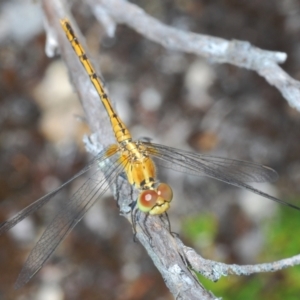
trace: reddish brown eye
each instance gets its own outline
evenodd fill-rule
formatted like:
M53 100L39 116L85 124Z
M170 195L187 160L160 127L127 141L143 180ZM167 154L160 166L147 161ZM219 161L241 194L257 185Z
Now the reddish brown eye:
M146 191L142 191L138 199L138 207L141 211L145 212L149 212L153 207L156 203L158 196L156 191L152 190L144 190Z
M160 183L157 188L157 192L158 196L163 198L166 201L170 203L173 197L173 192L171 188L168 184L162 183Z

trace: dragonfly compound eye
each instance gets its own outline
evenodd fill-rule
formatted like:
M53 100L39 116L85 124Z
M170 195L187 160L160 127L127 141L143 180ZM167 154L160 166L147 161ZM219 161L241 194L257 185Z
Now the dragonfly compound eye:
M154 190L144 190L146 191L142 191L138 199L138 207L141 211L145 212L149 212L156 204L158 197L158 195L156 191Z
M171 188L168 184L164 183L160 183L157 188L157 192L158 196L164 199L166 201L170 203L173 197L173 192Z

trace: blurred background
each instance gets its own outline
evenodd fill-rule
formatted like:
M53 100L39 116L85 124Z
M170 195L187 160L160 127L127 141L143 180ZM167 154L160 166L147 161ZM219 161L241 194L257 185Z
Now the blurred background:
M158 143L207 154L252 161L270 166L279 172L279 180L275 183L255 184L256 187L281 199L300 205L300 113L289 106L279 92L254 72L228 65L213 64L197 56L168 50L146 39L125 26L118 26L115 37L109 39L84 1L74 1L73 14L86 39L91 54L100 67L117 110L136 138L147 137ZM73 88L70 84L67 70L59 57L49 59L45 54L45 36L41 6L34 1L0 1L0 220L4 221L35 200L59 186L82 168L90 158L83 147L82 136L90 133L82 109ZM53 202L0 238L0 299L33 299L37 300L88 299L173 299L158 272L140 244L133 242L131 226L120 215L110 192L102 198L68 236L37 275L21 290L13 291L13 285L28 255L42 232L58 210L60 201L70 196L85 179L81 178L62 190ZM168 170L159 170L159 178L174 188L174 202L169 212L173 231L178 232L186 245L193 247L206 258L228 263L245 264L268 262L298 254L300 249L298 229L300 225L299 211L284 207L248 192L205 178L190 177ZM300 80L300 2L295 0L242 1L238 0L216 1L193 0L181 1L142 1L131 1L162 22L179 29L230 39L245 40L262 49L286 52L289 56L283 67L293 78ZM215 295L227 299L299 299L300 266L278 272L242 277L230 276L215 283L199 278Z

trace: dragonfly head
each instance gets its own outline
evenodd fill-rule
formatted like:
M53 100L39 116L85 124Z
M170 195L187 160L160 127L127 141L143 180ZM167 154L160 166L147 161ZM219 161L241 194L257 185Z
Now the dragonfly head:
M142 211L149 214L154 215L162 214L163 213L169 209L171 200L172 200L173 194L171 187L167 184L163 183L161 183L154 189L150 189L144 190L140 193L137 203L138 201L138 208Z

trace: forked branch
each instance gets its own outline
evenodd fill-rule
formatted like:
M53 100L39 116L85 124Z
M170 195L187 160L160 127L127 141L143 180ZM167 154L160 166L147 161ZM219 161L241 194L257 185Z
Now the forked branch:
M102 107L98 97L93 88L78 59L74 54L60 27L59 19L66 17L72 20L71 16L65 9L60 0L43 0L43 7L45 14L45 20L48 37L46 41L50 41L50 54L54 54L56 46L58 48L66 64L70 74L71 80L79 95L86 113L88 122L94 133L90 139L89 148L92 152L99 152L103 146L112 143L114 137L112 133L108 119ZM207 300L216 299L213 295L204 289L189 270L177 249L174 243L174 240L163 220L159 217L150 217L145 221L145 214L140 213L136 223L137 238L145 248L163 277L168 287L176 299L202 299ZM113 187L118 195L118 200L120 207L120 213L131 222L128 204L131 200L132 195L132 191L127 182L121 184L122 178L118 178L118 186ZM75 23L73 22L77 35L80 35ZM81 42L85 41L81 37ZM151 234L151 239L147 233Z
M159 21L145 13L142 9L135 5L123 0L87 0L97 18L106 28L107 33L112 37L116 24L125 24L149 39L160 44L168 49L191 53L204 57L213 62L220 63L227 63L252 70L256 72L267 80L269 84L274 86L280 91L282 95L288 102L290 106L295 108L300 112L300 82L294 79L281 68L279 64L284 63L287 58L287 54L282 52L264 50L256 47L245 41L234 40L230 41L221 38L184 31L165 25Z

